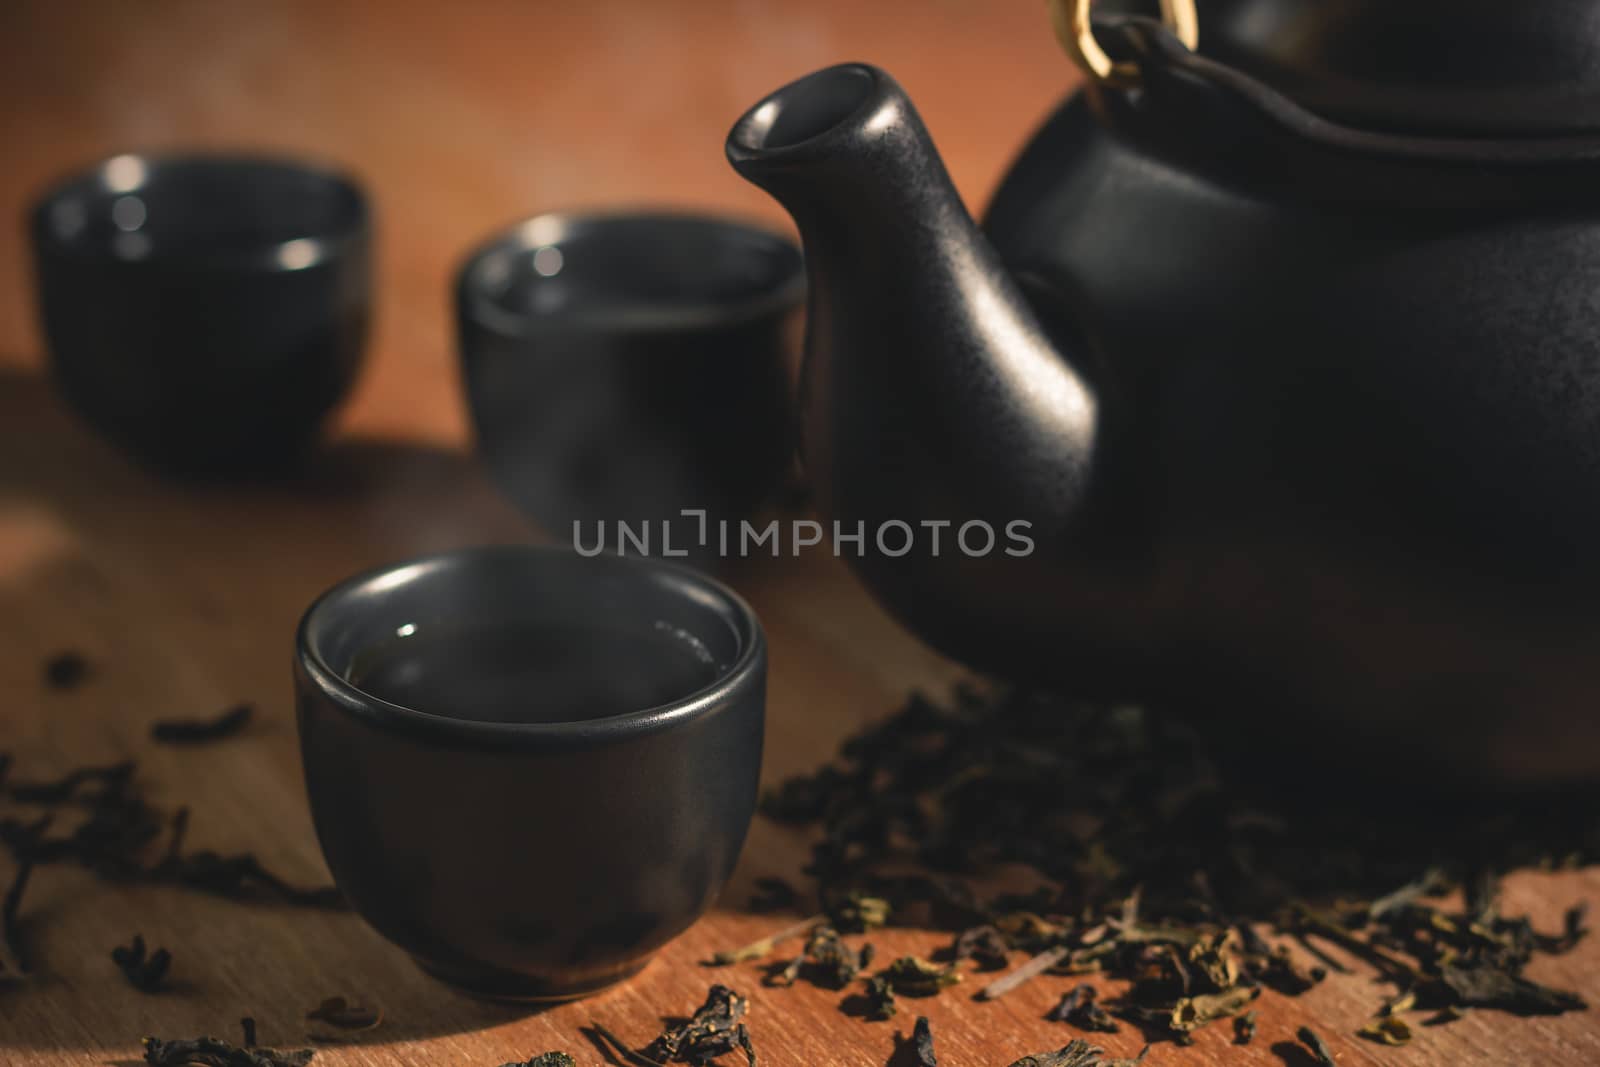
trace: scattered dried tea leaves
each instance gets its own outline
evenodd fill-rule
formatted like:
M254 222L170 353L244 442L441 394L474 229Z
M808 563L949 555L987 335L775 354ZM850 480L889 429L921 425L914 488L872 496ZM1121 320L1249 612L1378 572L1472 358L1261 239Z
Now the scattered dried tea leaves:
M748 1009L748 1001L725 986L718 984L711 987L704 1002L691 1018L680 1025L668 1028L638 1054L657 1064L677 1062L701 1064L738 1049L744 1051L750 1067L755 1067L756 1058L747 1029L742 1020Z
M189 817L185 807L169 813L148 802L135 781L136 763L124 761L109 765L78 768L56 779L39 782L11 781L0 789L0 801L61 814L71 813L80 819L70 832L46 837L37 818L0 811L0 842L16 860L40 863L75 862L110 882L171 885L235 899L263 899L300 907L342 909L347 905L335 887L304 888L290 884L264 867L252 853L225 854L207 850L185 852L183 845ZM157 843L167 837L164 849Z
M150 730L150 739L158 743L179 745L204 743L228 738L240 732L249 722L254 712L253 706L247 703L240 703L209 719L174 719L159 721L153 724Z
M278 1050L256 1047L238 1047L215 1037L200 1037L192 1039L165 1040L147 1036L143 1042L145 1062L153 1067L258 1067L305 1067L314 1057L314 1049Z
M349 1034L371 1031L380 1026L384 1017L382 1009L367 1006L352 1002L341 996L325 998L317 1007L306 1012L305 1018L309 1022L323 1023L345 1033L341 1035L331 1035L324 1033L310 1033L308 1039L324 1043L345 1040Z
M147 993L156 992L164 982L170 968L172 957L170 951L165 948L158 948L152 953L147 953L147 947L142 935L134 934L130 945L113 947L110 955L113 961L134 988Z
M933 996L943 989L960 982L963 977L953 968L942 967L915 956L902 956L893 961L876 976L885 980L894 994L916 997Z
M1065 1022L1087 1031L1110 1033L1118 1032L1120 1028L1105 1008L1097 1002L1097 989L1088 983L1081 983L1062 996L1061 1001L1046 1016L1049 1020Z
M527 1060L502 1064L501 1067L575 1067L575 1061L570 1054L560 1051L551 1051L533 1057Z
M1303 1026L1297 1030L1296 1036L1309 1052L1317 1067L1337 1067L1336 1060L1321 1037L1309 1027Z
M62 805L74 799L82 791L99 785L100 790L91 793L88 799L92 803L109 796L120 795L132 777L136 764L131 759L108 765L93 765L75 769L56 779L30 783L10 782L7 790L11 799L21 803L43 805Z
M1534 955L1567 950L1585 935L1583 907L1570 908L1558 933L1539 933L1523 918L1500 915L1495 872L1558 863L1567 865L1600 856L1600 805L1535 806L1524 812L1428 793L1378 811L1354 805L1284 804L1282 810L1261 807L1261 791L1226 780L1191 725L1132 707L1098 707L1034 690L958 688L946 705L915 694L897 712L844 742L835 761L767 792L761 809L772 820L819 829L806 870L837 929L836 902L872 900L883 918L957 934L949 954L956 964L1002 961L1007 949L1031 956L978 993L989 1000L1045 975L1101 974L1125 986L1108 1008L1186 1043L1199 1028L1243 1012L1263 987L1298 996L1336 972L1350 973L1343 952L1371 964L1398 990L1416 990L1427 1008L1493 1007L1527 1014L1578 1009L1582 998L1530 982L1522 973ZM1029 867L1045 882L1030 892L980 900L964 879L1014 865ZM894 995L911 989L881 971L841 1005L882 1019L894 1014ZM1438 899L1463 887L1469 902L1458 911ZM1236 1022L1235 1038L1247 1040L1256 1017ZM1069 992L1058 1013L1088 1009Z
M42 676L47 686L53 689L66 691L75 688L87 680L91 672L88 660L80 653L70 650L65 650L47 658L42 669Z

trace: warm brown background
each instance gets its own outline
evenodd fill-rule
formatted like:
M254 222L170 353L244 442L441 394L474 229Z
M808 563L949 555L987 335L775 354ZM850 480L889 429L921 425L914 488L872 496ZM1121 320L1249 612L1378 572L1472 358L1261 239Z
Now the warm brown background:
M325 878L301 794L288 681L289 634L301 609L322 587L353 570L415 551L530 534L472 465L449 337L448 275L468 245L510 219L554 208L651 202L720 208L783 223L775 207L726 168L720 142L733 117L765 91L814 67L851 58L875 62L896 73L916 99L968 200L981 203L1027 132L1074 80L1036 0L728 0L298 3L0 0L0 232L0 748L16 752L20 774L39 778L81 763L134 756L161 803L195 805L194 846L254 850L291 879ZM380 219L379 313L367 371L318 470L297 483L203 489L166 484L128 464L63 413L43 382L20 219L25 202L51 175L117 151L199 145L260 146L336 160L367 181ZM1040 1019L1066 983L1047 979L989 1006L956 992L908 1009L894 1024L868 1024L838 1015L835 993L762 990L753 966L708 973L695 961L770 931L772 921L739 913L753 875L795 873L804 842L758 821L727 902L630 983L589 1001L535 1014L471 1002L428 980L354 918L260 909L158 889L107 890L73 869L41 870L24 904L40 974L0 993L0 1065L128 1062L142 1034L235 1033L239 1015L257 1016L264 1041L297 1042L303 1012L327 994L354 994L381 1001L391 1018L366 1044L319 1053L317 1063L488 1067L556 1047L599 1062L576 1029L592 1019L639 1043L721 978L752 996L755 1040L771 1065L881 1065L918 1010L932 1016L943 1064L990 1067L1067 1042L1073 1031ZM743 571L733 579L761 612L772 646L768 779L816 764L852 726L886 710L913 683L937 688L955 672L897 630L831 560L813 558ZM1194 1049L1156 1048L1150 1065L1307 1064L1284 1044L1303 1021L1317 1025L1347 1064L1600 1063L1600 1028L1593 1013L1525 1021L1483 1012L1394 1053L1351 1037L1382 992L1361 975L1331 980L1295 1002L1266 996L1259 1042L1235 1050L1225 1026L1202 1032ZM243 698L261 708L249 735L204 754L151 748L144 735L152 719L213 711ZM1575 898L1600 895L1600 872L1514 877L1506 903L1549 929ZM137 930L177 952L174 991L146 998L126 987L105 954ZM63 646L86 651L98 673L80 692L52 695L39 683L40 660ZM1600 945L1540 964L1534 976L1600 998ZM882 954L932 950L934 939L910 931L877 938ZM1116 1054L1133 1055L1139 1039L1128 1031L1103 1040Z
M380 232L379 312L371 365L348 412L349 425L458 443L465 431L448 326L448 279L471 244L514 218L555 208L656 203L716 208L781 223L786 218L766 196L734 175L723 158L722 141L734 118L764 93L816 67L853 58L874 62L902 79L933 130L965 195L981 205L1024 138L1073 81L1073 69L1052 40L1042 0L558 0L305 2L5 0L0 9L0 209L0 360L35 365L40 356L27 293L21 209L42 183L72 167L118 151L200 145L264 147L336 160L365 180L375 200Z

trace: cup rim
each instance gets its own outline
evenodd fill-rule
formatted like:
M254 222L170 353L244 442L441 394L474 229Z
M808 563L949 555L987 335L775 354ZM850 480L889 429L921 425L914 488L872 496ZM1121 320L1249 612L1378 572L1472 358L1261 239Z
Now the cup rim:
M212 269L240 267L287 274L326 263L370 237L372 211L364 186L347 171L331 163L285 154L204 149L160 152L123 151L78 167L51 181L36 197L29 215L34 243L38 248L83 262L115 263L132 267L158 266L167 269ZM100 184L110 192L134 193L163 172L178 169L202 169L222 174L272 171L313 179L343 194L350 206L334 225L315 233L223 252L166 251L139 258L121 256L102 244L86 246L61 238L48 215L66 194ZM111 188L113 182L125 185L126 189Z
M310 682L336 706L374 725L442 740L482 744L496 749L584 744L654 733L714 712L757 678L765 664L765 637L756 613L744 599L723 583L690 567L652 558L614 555L585 556L559 545L499 544L464 547L407 559L365 570L334 584L313 600L302 616L296 632L296 662ZM685 596L718 602L735 622L740 648L736 659L709 684L667 703L595 719L549 722L498 722L457 718L396 704L359 688L330 666L322 655L318 631L324 613L362 590L385 581L401 584L419 579L441 567L469 565L498 557L520 557L566 561L569 565L610 567L635 573L640 581L667 579Z
M619 333L693 331L737 325L798 307L806 293L804 255L796 241L774 229L733 215L672 208L622 208L585 210L559 210L535 214L505 225L470 248L454 275L458 311L478 325L502 335L522 339L563 328L597 328ZM693 226L721 231L723 241L735 237L763 242L792 255L790 267L772 284L748 297L727 302L701 298L683 300L682 306L614 309L592 315L568 313L543 325L498 305L485 290L480 275L487 260L506 251L524 252L581 236L584 231L654 224Z

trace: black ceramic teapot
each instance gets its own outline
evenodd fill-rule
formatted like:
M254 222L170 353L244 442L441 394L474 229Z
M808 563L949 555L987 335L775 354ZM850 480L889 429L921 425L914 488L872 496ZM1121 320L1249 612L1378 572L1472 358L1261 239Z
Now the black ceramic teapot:
M825 514L865 541L842 546L873 591L908 627L945 652L987 670L1065 681L1082 692L1222 709L1248 734L1370 766L1497 783L1569 782L1600 777L1600 54L1600 4L1543 0L1513 8L1486 0L1202 0L1198 24L1182 0L1166 0L1164 17L1089 15L1087 0L1056 0L1057 30L1089 73L1088 86L1051 116L1002 183L981 232L960 202L914 108L891 76L864 64L830 67L777 90L737 121L726 146L732 164L791 211L805 244L811 288L803 424L805 457Z

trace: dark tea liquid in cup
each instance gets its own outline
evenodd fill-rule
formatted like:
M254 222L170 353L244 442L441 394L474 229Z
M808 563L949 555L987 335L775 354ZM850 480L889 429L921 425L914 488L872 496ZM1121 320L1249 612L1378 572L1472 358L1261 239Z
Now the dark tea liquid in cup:
M661 706L690 695L714 683L721 669L709 649L696 637L662 622L625 627L532 622L478 627L402 627L393 641L374 650L352 666L350 682L366 693L402 707L453 718L492 722L571 722L602 718Z

